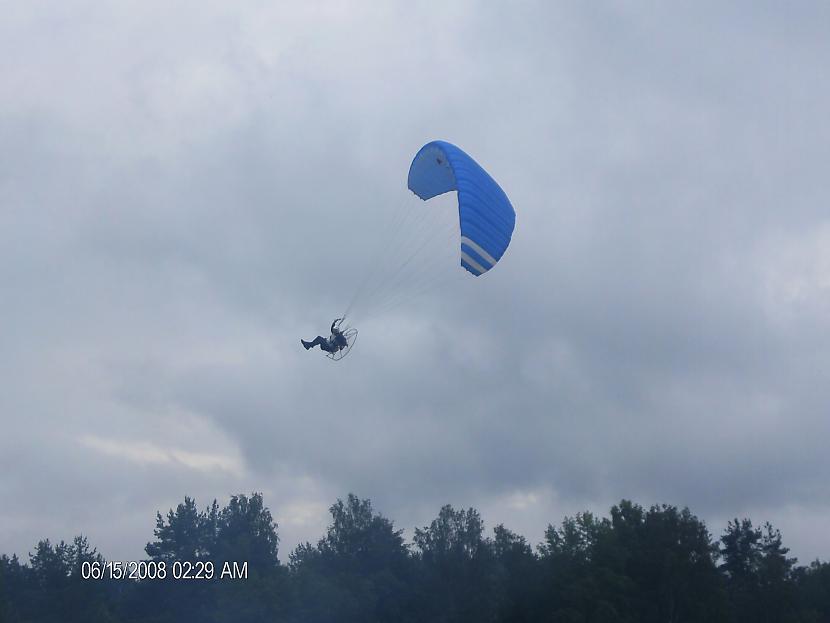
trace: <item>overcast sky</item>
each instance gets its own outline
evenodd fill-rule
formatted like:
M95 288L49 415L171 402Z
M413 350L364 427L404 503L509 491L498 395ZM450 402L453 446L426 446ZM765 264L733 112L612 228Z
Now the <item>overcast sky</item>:
M547 524L586 508L604 514L619 499L690 506L717 537L736 515L774 523L801 562L830 557L830 169L829 9L826 4L723 3L371 2L72 2L0 2L0 552L26 554L40 538L67 539L82 532L109 558L137 558L152 535L155 515L191 495L201 507L237 492L261 491L280 526L282 560L298 542L323 535L329 505L352 490L405 529L427 524L445 503L479 508L489 529L500 521L538 543ZM370 267L391 210L407 209L407 168L418 147L437 137L458 144L490 171L508 193L518 213L514 240L498 267L479 279L464 280L364 324L353 352L338 365L300 347L299 338L326 332Z

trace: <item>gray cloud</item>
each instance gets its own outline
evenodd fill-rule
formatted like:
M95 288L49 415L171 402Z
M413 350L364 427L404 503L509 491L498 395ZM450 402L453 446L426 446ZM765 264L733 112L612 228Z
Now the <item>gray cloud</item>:
M407 527L426 523L444 502L481 507L488 522L503 521L536 540L547 523L586 507L601 512L620 498L688 505L719 531L726 519L741 513L777 524L799 557L830 556L830 541L818 528L830 518L827 476L830 262L826 179L828 86L821 61L829 52L817 8L584 6L458 2L437 13L428 3L353 6L135 5L123 11L80 3L16 6L0 28L0 345L0 425L0 489L9 503L0 512L0 551L25 553L39 537L68 538L82 530L109 556L136 556L151 534L153 514L193 494L201 503L239 491L262 490L282 526L284 549L321 533L330 501L352 490ZM519 213L513 245L493 273L433 293L364 325L353 354L338 366L299 348L298 337L317 334L344 307L371 263L388 214L407 199L404 176L418 146L437 136L458 143L491 170L507 191Z

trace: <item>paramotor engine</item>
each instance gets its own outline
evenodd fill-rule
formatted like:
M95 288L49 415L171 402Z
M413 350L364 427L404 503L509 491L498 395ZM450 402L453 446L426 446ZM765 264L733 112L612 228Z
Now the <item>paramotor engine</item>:
M346 346L333 352L327 352L325 356L334 361L338 361L344 358L349 353L355 342L358 334L358 330L352 327L348 327L342 330L342 334L347 342Z

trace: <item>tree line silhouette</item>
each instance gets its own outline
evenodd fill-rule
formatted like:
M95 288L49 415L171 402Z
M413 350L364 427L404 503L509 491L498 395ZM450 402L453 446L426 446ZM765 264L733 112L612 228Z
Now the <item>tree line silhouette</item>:
M290 623L371 622L649 623L714 622L737 623L830 622L830 562L798 566L783 545L781 533L768 523L756 528L749 519L731 520L717 541L690 509L664 505L645 508L625 499L611 508L609 518L584 512L547 527L543 542L534 548L523 537L498 524L489 535L477 510L444 506L429 525L415 530L411 544L389 519L374 511L370 501L351 495L330 507L331 523L319 542L296 546L285 565L278 558L278 528L260 493L233 496L223 509L215 501L201 512L190 497L165 515L157 514L153 541L146 545L147 560L168 565L165 579L84 579L91 567L102 569L107 561L82 535L69 543L40 541L26 563L15 556L0 555L0 620L4 622L221 622L274 621ZM217 570L211 579L173 579L169 571L174 561L212 563ZM218 570L229 561L248 562L246 579L219 578Z

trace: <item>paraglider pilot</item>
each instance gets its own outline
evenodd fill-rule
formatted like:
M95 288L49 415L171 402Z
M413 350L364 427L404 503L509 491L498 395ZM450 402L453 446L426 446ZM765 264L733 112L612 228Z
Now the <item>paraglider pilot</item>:
M306 350L318 346L323 350L330 353L334 353L339 351L348 346L348 342L342 331L338 328L343 319L339 318L333 321L330 328L331 335L328 339L318 335L314 340L309 342L304 340L300 340Z

